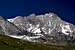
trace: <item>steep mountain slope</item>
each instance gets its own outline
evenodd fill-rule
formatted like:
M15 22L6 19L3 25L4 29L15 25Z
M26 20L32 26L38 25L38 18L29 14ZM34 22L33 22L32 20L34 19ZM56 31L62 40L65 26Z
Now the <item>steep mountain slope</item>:
M10 21L10 19L7 20L12 23L16 26L17 26L17 27L22 33L23 34L24 34L23 38L21 37L23 39L27 39L28 41L37 42L47 42L45 43L52 41L56 42L56 40L61 41L59 42L64 41L70 41L74 42L75 38L75 26L74 25L64 21L59 18L56 14L50 13L49 14L41 15L37 15L37 16L34 14L30 15L26 17L18 16ZM19 37L17 36L11 36L14 37Z
M9 19L5 20L4 18L0 17L0 32L3 32L0 34L3 34L11 37L20 39L32 42L45 43L46 44L61 45L66 45L67 43L75 45L75 26L74 25L64 21L59 18L56 14L50 13L49 14L41 15L37 15L37 16L34 14L30 15L26 17L18 16L17 17L13 19Z
M12 24L4 19L5 18L0 17L0 29L1 27L0 31L1 29L3 31L5 35L16 35L20 33L20 32L15 25Z

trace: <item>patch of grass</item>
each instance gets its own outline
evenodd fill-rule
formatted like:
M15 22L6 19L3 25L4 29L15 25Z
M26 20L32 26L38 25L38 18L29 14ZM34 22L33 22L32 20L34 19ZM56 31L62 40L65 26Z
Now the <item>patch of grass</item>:
M44 44L34 43L26 41L24 41L22 40L9 37L8 36L0 35L0 50L75 50L75 49L72 45L72 47L68 45L66 46L60 46L52 45Z

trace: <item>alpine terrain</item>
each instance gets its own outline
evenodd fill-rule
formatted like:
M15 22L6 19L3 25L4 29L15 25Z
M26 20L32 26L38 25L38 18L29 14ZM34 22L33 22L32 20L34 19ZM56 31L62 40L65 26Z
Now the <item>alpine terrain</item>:
M5 19L0 16L0 31L1 33L0 34L15 38L21 39L27 41L31 42L35 42L47 44L58 45L66 45L67 43L75 45L75 26L72 24L64 21L55 14L53 13L48 13L44 15L38 15L32 14L28 16L25 16L21 17L23 16L18 16L14 18L10 19Z

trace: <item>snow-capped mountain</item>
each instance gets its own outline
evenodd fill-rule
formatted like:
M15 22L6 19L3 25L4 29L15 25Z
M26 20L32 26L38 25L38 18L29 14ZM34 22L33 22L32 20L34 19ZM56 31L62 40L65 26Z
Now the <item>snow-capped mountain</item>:
M56 26L60 26L61 28L61 32L62 32L67 35L71 34L69 33L73 31L70 29L70 23L65 22L60 19L56 14L50 13L49 14L41 15L36 16L34 15L33 14L27 17L24 17L18 16L12 19L6 19L10 22L11 22L19 28L23 30L25 30L29 32L36 33L40 33L41 32L40 29L42 29L42 31L45 31L45 34L50 34L52 30L53 31L54 30ZM70 32L67 32L68 31Z
M34 14L30 15L25 17L19 16L16 17L11 19L7 19L7 21L5 20L1 17L0 18L0 28L2 28L2 31L6 32L4 34L14 38L17 38L30 41L33 42L38 42L42 41L47 42L53 39L64 40L62 41L69 40L74 40L75 38L75 32L74 34L75 30L75 26L74 25L64 21L59 18L56 14L52 13L48 13L44 15L37 15L37 16Z

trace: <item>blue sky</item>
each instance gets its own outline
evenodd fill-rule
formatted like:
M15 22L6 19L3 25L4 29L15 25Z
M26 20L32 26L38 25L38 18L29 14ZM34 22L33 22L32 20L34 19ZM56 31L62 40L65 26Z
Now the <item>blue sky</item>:
M4 17L5 18L12 18L19 15L24 16L26 16L30 14L34 13L38 15L39 14L44 14L49 12L53 12L60 16L62 19L68 22L75 24L75 1L73 0L0 0L0 15Z

